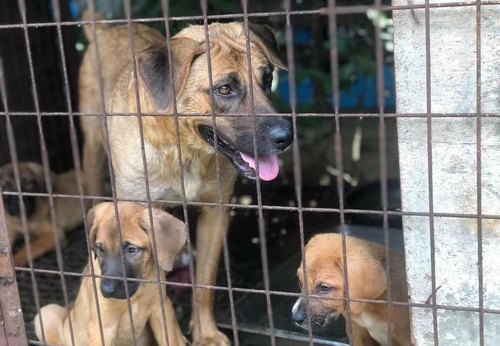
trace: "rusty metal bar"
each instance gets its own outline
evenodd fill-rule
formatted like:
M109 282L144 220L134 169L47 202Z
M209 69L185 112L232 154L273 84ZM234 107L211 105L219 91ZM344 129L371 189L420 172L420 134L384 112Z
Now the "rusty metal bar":
M428 160L427 164L428 174L428 181L429 215L430 237L430 248L431 252L430 256L431 268L431 279L432 291L434 296L431 300L434 345L438 346L439 341L438 332L437 305L435 292L437 291L436 278L435 247L434 209L433 190L433 163L432 159L433 155L432 150L432 120L431 111L432 107L431 90L431 67L430 18L430 13L429 0L425 0L424 17L425 30L426 60L426 100L427 98L426 110L428 114L427 121L427 148Z
M463 218L469 219L471 218L475 219L479 216L477 214L463 213L439 212L435 212L431 215L438 217ZM384 215L384 211L377 210L351 209L343 208L343 214L357 214ZM394 211L388 210L386 212L388 216L430 216L429 212ZM340 213L340 208L314 207L302 207L302 211L328 213ZM263 210L299 211L298 207L290 206L282 206L268 205L262 204ZM237 209L258 209L258 205L251 204L247 205L231 203L223 203L222 206ZM39 197L48 195L44 193L27 193L3 192L2 195L29 196ZM219 206L219 203L203 202L194 202L186 201L186 206ZM113 201L112 197L84 196L84 200L88 199L92 200L107 201ZM183 203L182 201L160 200L151 200L152 203L158 203L175 205ZM487 214L483 214L482 219L500 219L500 215ZM64 198L79 198L79 196L58 194L52 194L53 197ZM116 201L123 201L141 203L143 200L123 198L117 198Z
M180 16L170 17L169 20L174 21L183 21L202 20L205 18L209 20L226 19L242 19L246 16L240 12L236 14L213 15L203 16ZM373 9L374 5L356 5L354 6L337 6L335 12L340 15L353 14L364 14L369 9ZM442 2L429 4L428 8L441 8L464 7L476 6L476 2L450 3ZM421 9L426 8L426 4L410 4L398 6L381 6L381 11L392 11L414 9ZM315 10L299 11L291 11L290 16L313 15L317 14L324 15L328 15L329 8L326 7ZM248 18L254 18L278 16L286 16L286 11L275 11L271 12L259 12L248 14ZM108 20L101 20L93 21L96 24L127 24L127 19L112 19ZM161 22L165 21L163 17L155 18L142 18L134 19L130 22L142 23ZM59 24L63 26L90 25L91 21L83 21L64 21ZM55 26L55 23L28 23L26 27L42 27ZM24 28L22 24L6 24L0 25L0 29ZM489 1L481 1L481 5L500 5L499 0L491 0Z
M337 42L337 24L338 8L336 4L336 0L328 0L328 15L329 23L328 27L330 47L330 62L332 86L332 95L335 118L335 133L334 137L335 157L336 166L340 173L336 177L339 206L340 228L342 239L342 248L344 280L344 296L346 303L346 311L347 333L350 337L352 334L352 324L350 304L348 271L347 270L346 239L344 203L344 184L343 177L342 142L342 137L340 129L340 120L339 113L340 103L339 64Z
M0 344L7 346L22 346L27 345L27 341L25 327L18 288L16 278L12 255L7 229L5 213L2 197L0 200Z
M298 216L300 237L302 264L304 282L308 282L308 278L305 251L305 243L302 200L302 180L300 155L299 140L297 132L297 118L296 109L297 101L295 77L295 63L293 47L293 29L290 16L291 10L291 0L285 1L286 21L286 44L287 58L289 73L289 82L290 104L292 115L292 119L294 135L293 148L293 167ZM310 294L308 285L304 285L306 305L306 311L308 331L309 345L313 346L313 337L311 321Z
M385 253L386 258L385 269L388 283L391 282L390 243L388 216L387 210L388 208L388 186L387 163L386 132L385 116L384 112L385 102L384 94L385 80L383 72L384 70L384 59L381 35L381 30L378 21L374 23L375 31L375 53L376 67L377 103L379 114L379 125L378 129L379 143L379 155L381 191L381 200L382 204ZM387 332L388 342L388 346L392 346L393 317L392 285L388 284L387 289L388 328ZM382 5L381 0L375 0L375 7L379 14L382 12Z
M481 61L482 57L481 52L481 39L482 19L481 2L478 0L476 2L476 85L476 103L477 112L476 129L477 155L476 159L477 199L477 228L478 254L478 260L477 264L478 268L478 294L479 316L479 337L480 345L484 346L484 307L483 262L483 247L482 206L482 173L481 146L482 142L481 129L482 94L481 83Z
M191 308L195 313L198 326L201 326L196 287L195 270L194 259L195 259L192 241L189 230L189 223L187 199L185 189L185 181L184 170L180 168L179 176L180 180L182 200L180 204L182 205L186 236L187 236L187 248L189 256L189 272L191 284L187 286L191 288L192 294L192 306ZM166 34L165 40L167 47L167 57L169 66L173 66L173 61L171 47L170 21L169 10L169 4L167 0L162 0L161 3L164 23ZM182 167L182 148L180 138L179 118L177 110L177 91L175 87L175 83L172 83L172 89L173 101L172 99L174 121L175 125L175 132L177 140L176 145L178 156L178 161L179 167ZM169 74L170 80L174 80L174 69L169 68ZM200 333L201 336L201 329L199 329Z
M430 113L433 118L476 118L477 114L475 113ZM426 113L406 113L402 114L392 113L385 113L384 118L425 118L429 115ZM379 113L340 113L336 115L340 118L357 118L361 117L372 118L379 118ZM170 113L148 113L147 115L157 116L198 117L206 116L206 114L198 113ZM332 118L336 116L331 113L300 113L296 112L295 117L321 117ZM38 113L30 112L11 112L7 114L6 112L0 112L0 116L12 115L13 116L36 116ZM255 114L256 117L270 116L271 117L293 117L293 113L269 113L265 115ZM40 112L39 116L66 116L68 112ZM107 116L136 116L136 113L108 112ZM73 115L82 117L89 116L100 116L100 113L86 113L72 112ZM222 114L217 114L217 117L239 117L243 115L239 113L226 113ZM500 117L500 113L482 113L482 116L492 118L496 118ZM245 116L249 116L251 114L244 114Z
M138 85L138 79L137 66L135 56L135 47L133 37L133 31L131 25L131 5L130 0L123 0L123 5L125 9L125 13L127 18L127 28L130 46L135 97L136 101L137 113L141 143L141 153L143 168L143 174L146 193L146 200L148 211L149 222L151 230L152 248L152 253L154 262L160 306L163 331L167 346L169 346L168 330L166 321L167 319L164 304L165 299L160 281L160 269L158 262L158 253L151 201L149 184L149 180L147 162L145 151L145 147L143 123ZM134 317L130 316L131 322L132 323ZM135 335L134 331L134 344L136 344Z

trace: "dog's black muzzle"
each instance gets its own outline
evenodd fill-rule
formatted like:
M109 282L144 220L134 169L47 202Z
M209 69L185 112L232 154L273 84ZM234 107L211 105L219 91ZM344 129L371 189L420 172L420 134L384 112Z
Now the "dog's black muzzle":
M9 215L14 216L20 216L21 214L20 199L19 195L3 195L3 199L5 208ZM32 196L23 196L22 198L24 203L26 215L27 219L28 218L33 215L36 205L36 197ZM7 183L2 186L2 192L9 192L18 193L17 191L11 183Z
M116 277L116 279L108 278L102 278L101 281L100 287L102 295L106 298L127 299L127 292L125 288L125 283L123 277L123 273L121 261L119 255L116 257L103 259L101 271L103 276L107 276ZM138 290L140 282L127 280L128 297L132 297ZM126 278L141 278L134 273L134 268L126 261L125 268Z

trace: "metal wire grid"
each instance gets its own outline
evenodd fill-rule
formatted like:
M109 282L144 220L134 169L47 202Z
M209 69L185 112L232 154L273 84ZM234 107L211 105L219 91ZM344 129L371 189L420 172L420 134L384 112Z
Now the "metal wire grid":
M187 206L212 206L221 208L242 208L258 210L259 229L265 290L232 287L230 274L229 249L224 236L223 255L227 276L228 286L184 284L160 281L158 264L156 259L157 280L127 279L124 274L123 279L156 284L160 292L164 284L190 287L196 297L196 287L229 292L233 338L235 345L239 345L238 330L233 297L234 292L263 294L266 298L269 321L269 333L271 345L276 344L272 314L271 295L300 297L300 294L270 290L266 240L262 210L282 210L298 212L302 253L304 248L303 212L326 212L339 214L344 237L345 215L362 213L382 215L387 252L389 241L388 216L393 215L418 216L429 216L431 232L431 248L434 249L434 217L477 218L478 234L479 308L440 305L433 299L427 304L392 302L390 288L388 294L389 308L393 305L407 305L412 307L431 308L433 313L434 344L438 344L437 309L479 312L480 324L480 344L484 346L484 313L500 314L499 310L483 308L482 237L482 218L499 219L499 215L483 215L481 211L481 116L499 117L499 114L481 114L481 5L499 5L494 1L478 1L471 3L430 3L426 0L425 4L401 6L383 6L380 0L376 0L374 6L336 6L335 0L328 0L328 7L309 11L292 11L290 1L284 1L285 11L262 13L248 13L246 0L242 2L243 14L212 16L207 15L207 0L201 2L203 16L169 17L168 1L162 0L163 18L131 19L130 1L123 1L127 16L126 20L61 22L59 0L53 0L55 23L26 23L26 5L24 0L17 0L23 23L19 24L0 25L0 29L22 28L24 32L31 78L33 101L37 112L9 112L6 95L7 91L4 81L3 67L0 63L0 90L5 111L0 113L6 120L11 159L17 168L18 162L10 117L32 115L37 117L42 160L48 193L44 194L19 193L19 196L41 196L49 198L52 224L55 225L56 219L53 197L80 198L83 213L85 199L99 199L117 202L112 162L110 163L113 197L85 196L83 192L78 144L74 118L80 114L72 110L61 27L84 24L92 26L96 40L94 25L98 23L129 24L134 22L141 23L164 21L167 32L166 42L170 49L169 21L203 20L207 41L208 55L210 51L207 24L210 19L244 19L247 50L250 44L249 39L248 20L255 17L286 16L286 49L291 77L295 72L291 17L302 15L327 15L329 20L330 50L334 106L333 113L296 113L296 88L294 78L290 78L291 113L284 115L292 117L294 132L293 148L295 187L298 207L263 205L259 177L257 183L258 205L245 205L223 202L220 184L220 172L217 168L217 178L219 182L219 203L206 203L187 201L184 192L182 201L151 200L148 193L147 201L130 200L138 202L147 202L149 208L154 201L169 204L182 204L184 216L188 228ZM427 113L401 115L384 113L382 61L382 49L380 37L376 34L377 92L378 113L363 114L362 117L379 117L379 143L381 188L383 211L344 209L343 182L340 174L336 179L339 196L339 208L307 208L302 205L300 161L296 121L301 116L334 117L336 126L335 141L337 167L342 172L340 117L358 117L362 114L343 114L339 110L339 95L336 23L337 16L344 14L361 13L373 8L382 11L425 9L426 49ZM431 105L429 12L432 7L476 6L477 13L477 114L442 114L432 113ZM453 213L433 213L432 172L431 121L432 117L477 117L477 214ZM385 117L414 117L427 119L429 213L394 211L387 211L387 178L385 136ZM38 106L35 77L31 54L28 27L56 26L63 73L68 112L41 112ZM44 133L41 124L41 116L67 115L70 120L71 145L80 193L78 197L53 194ZM94 281L94 295L97 295L94 270L91 263L91 275L65 271L61 248L56 241L57 270L35 269L29 250L29 268L15 268L16 271L30 273L36 310L40 310L40 300L35 273L59 275L65 304L69 312L69 301L65 277L72 276L76 277L91 276ZM134 80L136 87L136 97L139 114L120 114L138 116L142 134L142 117L137 88L137 73L134 65ZM434 250L431 254L432 290L436 291ZM7 334L9 344L23 343L23 335ZM106 117L114 114L107 112L104 106L104 97L101 79L102 114L107 132ZM23 228L27 222L24 204L20 198ZM174 116L176 120L176 131L178 136L178 118L184 116L177 112L174 99ZM221 116L242 116L238 114L216 114L212 111L212 121ZM147 186L148 174L143 150L144 178ZM11 293L16 291L15 285L10 285L2 290ZM8 320L4 328L14 325L22 329L19 320L10 324ZM127 299L131 326L133 322L129 298ZM18 187L20 183L19 172L16 167L15 176ZM190 267L191 278L194 283L194 269L191 262ZM179 164L183 163L178 140ZM25 243L29 246L29 235L25 234ZM93 2L88 0L88 7L93 10ZM3 298L2 308L8 307L7 302ZM355 300L376 303L381 301L367 300ZM191 243L188 239L188 248L192 255ZM12 301L10 306L18 306L18 302ZM131 53L134 54L133 43L131 39ZM258 117L252 108L251 116ZM88 229L85 224L88 245ZM211 71L209 58L207 68ZM248 62L251 67L251 60L248 56ZM309 342L312 346L312 333ZM348 286L347 276L344 283ZM115 206L118 221L118 211ZM90 247L86 250L91 253Z

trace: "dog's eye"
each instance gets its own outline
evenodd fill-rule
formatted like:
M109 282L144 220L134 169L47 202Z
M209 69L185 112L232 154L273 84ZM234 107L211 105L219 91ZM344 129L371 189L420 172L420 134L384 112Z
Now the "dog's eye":
M269 73L265 75L265 82L266 86L270 86L271 85L273 80L273 76L272 73Z
M323 284L320 284L319 286L318 284L318 292L322 293L326 293L330 292L333 288L333 287Z
M222 95L229 95L231 92L232 91L229 85L222 85L216 89L217 93L221 94Z
M32 180L26 179L22 179L21 181L21 185L23 190L28 191L32 190L34 186L34 182Z
M95 243L94 248L97 253L102 253L103 251L102 244L96 244Z
M139 252L139 248L138 247L130 246L129 246L127 250L128 254L132 254L132 255L137 253Z

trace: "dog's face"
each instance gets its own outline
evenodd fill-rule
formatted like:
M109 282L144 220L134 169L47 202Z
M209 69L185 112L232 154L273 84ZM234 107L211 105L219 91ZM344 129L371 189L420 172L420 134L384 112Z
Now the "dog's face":
M154 226L150 228L150 222L148 209L135 203L125 202L118 202L118 209L121 232L121 242L113 203L100 203L89 211L87 218L93 250L101 269L101 275L106 276L118 277L118 279L104 278L100 279L100 287L102 295L106 298L126 299L127 295L123 279L123 267L127 278L155 278L155 268L152 245L152 232L153 228L157 246L158 264L164 270L171 270L175 256L185 243L186 239L184 228L184 223L167 213L156 209L152 210ZM128 296L132 297L138 290L140 282L127 280ZM124 253L122 263L120 251Z
M316 297L309 297L309 315L311 327L316 330L322 330L346 311L344 277L344 264L342 250L342 240L340 234L321 234L315 236L306 246L305 253L307 281L304 280L304 273L302 264L298 269L297 274L303 295L306 294L306 285L309 294ZM349 292L349 299L376 299L386 290L386 277L385 272L380 263L375 262L367 253L367 249L357 240L346 237L346 251ZM292 308L292 317L295 323L304 329L308 329L309 325L307 310L307 299L300 297ZM359 315L367 303L351 301L349 305L352 315Z
M180 117L181 136L185 133L191 133L182 140L190 146L213 154L215 145L244 176L256 178L256 160L259 166L259 177L264 180L273 180L277 175L279 170L277 154L283 152L291 143L293 139L292 125L290 119L265 114L276 113L270 99L274 68L286 68L278 55L277 43L273 30L266 25L249 24L249 40L251 59L251 68L249 69L244 23L234 23L224 24L214 23L208 27L210 54L211 80L208 68L208 58L205 31L204 26L193 26L185 29L171 39L171 58L173 66L174 80L172 84L169 76L167 47L165 43L156 44L138 55L139 71L157 110L173 110L172 85L175 89L177 111L181 113L212 114L212 108L217 117L215 127L210 116ZM257 160L253 156L256 143ZM214 131L217 136L216 144L214 140Z
M30 193L42 193L46 192L44 180L43 167L37 163L31 162L19 162L20 188L21 192ZM14 172L14 166L10 163L0 168L0 187L3 192L19 192L16 182ZM19 195L3 195L3 199L6 211L13 216L20 216L21 212ZM32 196L24 196L23 199L25 207L26 215L29 218L34 212L36 208L36 197Z

